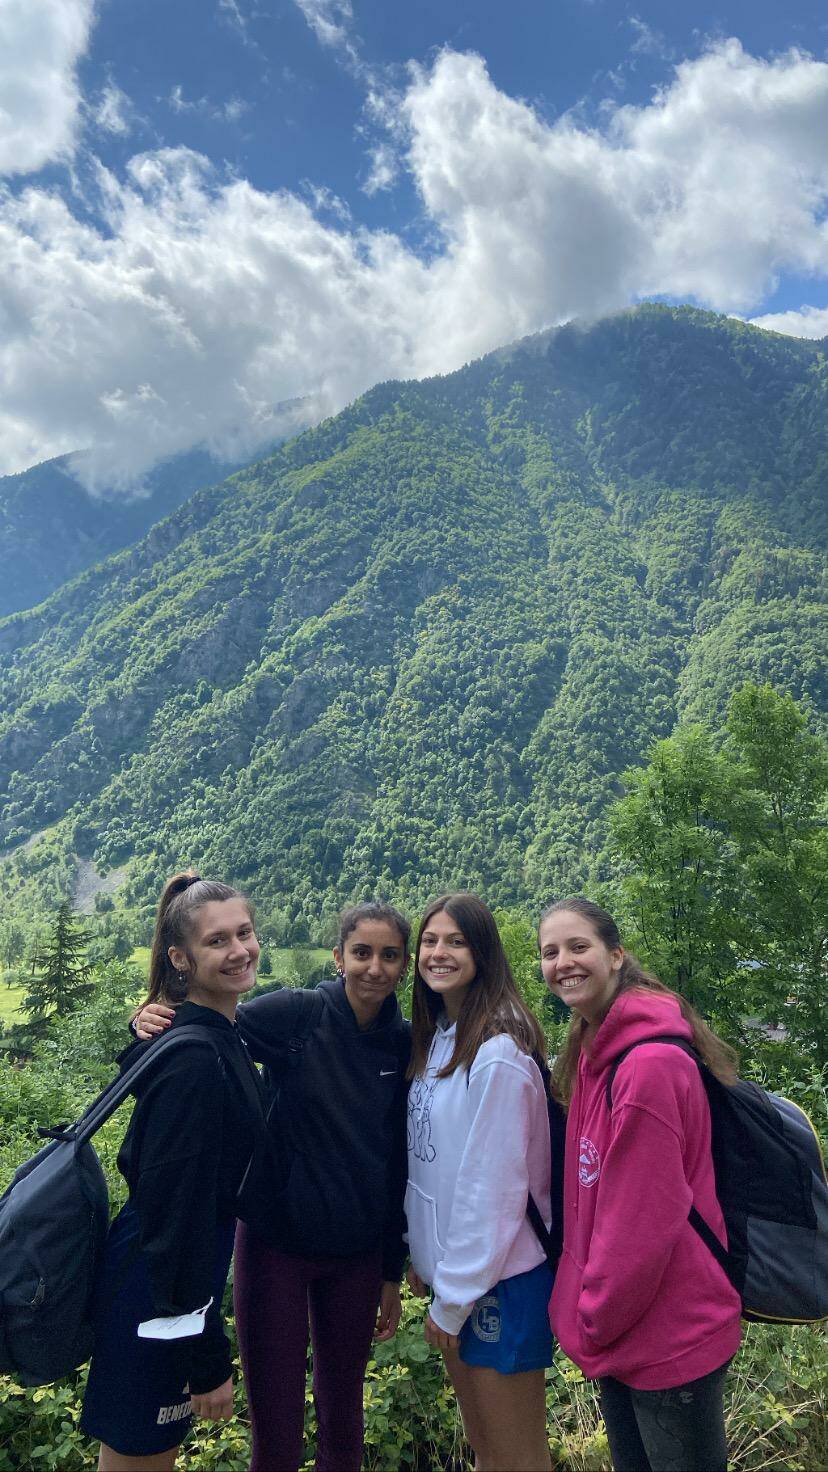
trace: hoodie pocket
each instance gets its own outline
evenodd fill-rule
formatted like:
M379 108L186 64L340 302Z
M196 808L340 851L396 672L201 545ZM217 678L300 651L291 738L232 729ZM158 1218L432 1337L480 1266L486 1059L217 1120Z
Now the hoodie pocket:
M432 1284L436 1267L444 1255L444 1247L440 1240L437 1228L437 1214L435 1200L409 1179L407 1186L405 1200L405 1211L408 1228L408 1238L410 1254L415 1270L426 1283Z

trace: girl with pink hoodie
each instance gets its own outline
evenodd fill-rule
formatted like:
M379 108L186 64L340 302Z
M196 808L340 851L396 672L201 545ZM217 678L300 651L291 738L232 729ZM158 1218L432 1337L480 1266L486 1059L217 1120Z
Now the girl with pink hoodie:
M614 1472L727 1472L722 1390L727 1366L741 1342L740 1300L725 1273L687 1219L693 1205L726 1246L725 1226L715 1191L709 1106L697 1065L680 1047L652 1040L664 1035L685 1039L723 1082L735 1080L735 1053L716 1037L688 1003L647 973L624 950L613 918L594 903L577 896L546 909L539 930L542 970L549 989L573 1010L570 1035L553 1073L555 1088L568 1111L564 1187L564 1246L550 1303L550 1323L564 1351L599 1388ZM608 1105L607 1086L614 1065L631 1044L638 1045L618 1064Z

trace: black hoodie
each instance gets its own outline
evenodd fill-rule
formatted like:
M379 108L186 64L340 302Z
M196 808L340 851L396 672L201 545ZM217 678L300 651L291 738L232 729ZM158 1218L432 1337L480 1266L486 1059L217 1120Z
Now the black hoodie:
M286 1065L286 1044L296 1034L302 994L286 987L239 1006L237 1024L253 1058L266 1066L274 1083L275 1099L270 1118L274 1160L271 1170L259 1172L239 1211L254 1232L284 1251L299 1255L355 1256L381 1246L383 1279L399 1281L406 1257L403 1204L406 1178L405 1114L407 1090L405 1075L410 1055L410 1029L394 996L386 998L373 1025L361 1031L345 994L344 982L337 979L319 984L319 1016L295 1066Z

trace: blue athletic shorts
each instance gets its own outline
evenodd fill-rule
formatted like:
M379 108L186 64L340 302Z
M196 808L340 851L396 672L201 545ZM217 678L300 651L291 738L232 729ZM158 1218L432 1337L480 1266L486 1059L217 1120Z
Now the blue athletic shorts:
M494 1368L505 1375L551 1367L554 1343L549 1324L548 1309L554 1278L547 1263L543 1262L533 1269L499 1281L489 1293L478 1300L460 1332L459 1355L465 1364Z
M138 1250L138 1219L128 1203L111 1224L101 1275L96 1290L95 1339L80 1424L85 1434L110 1446L123 1456L150 1457L175 1447L187 1436L191 1423L188 1377L192 1339L156 1340L137 1337L137 1324L154 1316L147 1263ZM232 1254L235 1219L229 1219L218 1226L214 1302L220 1306Z

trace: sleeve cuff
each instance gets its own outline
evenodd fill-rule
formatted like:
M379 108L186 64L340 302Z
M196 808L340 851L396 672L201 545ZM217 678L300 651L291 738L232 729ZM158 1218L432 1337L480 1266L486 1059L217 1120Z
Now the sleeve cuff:
M383 1281L401 1282L403 1276L405 1265L408 1255L406 1245L401 1243L398 1249L383 1253L381 1267Z
M203 1394L212 1391L225 1383L233 1375L229 1344L214 1305L207 1319L206 1334L191 1340L192 1347L190 1365L189 1386L192 1394Z
M430 1316L437 1327L452 1335L458 1335L471 1312L474 1305L465 1306L457 1306L444 1303L439 1297L435 1296L429 1310Z

